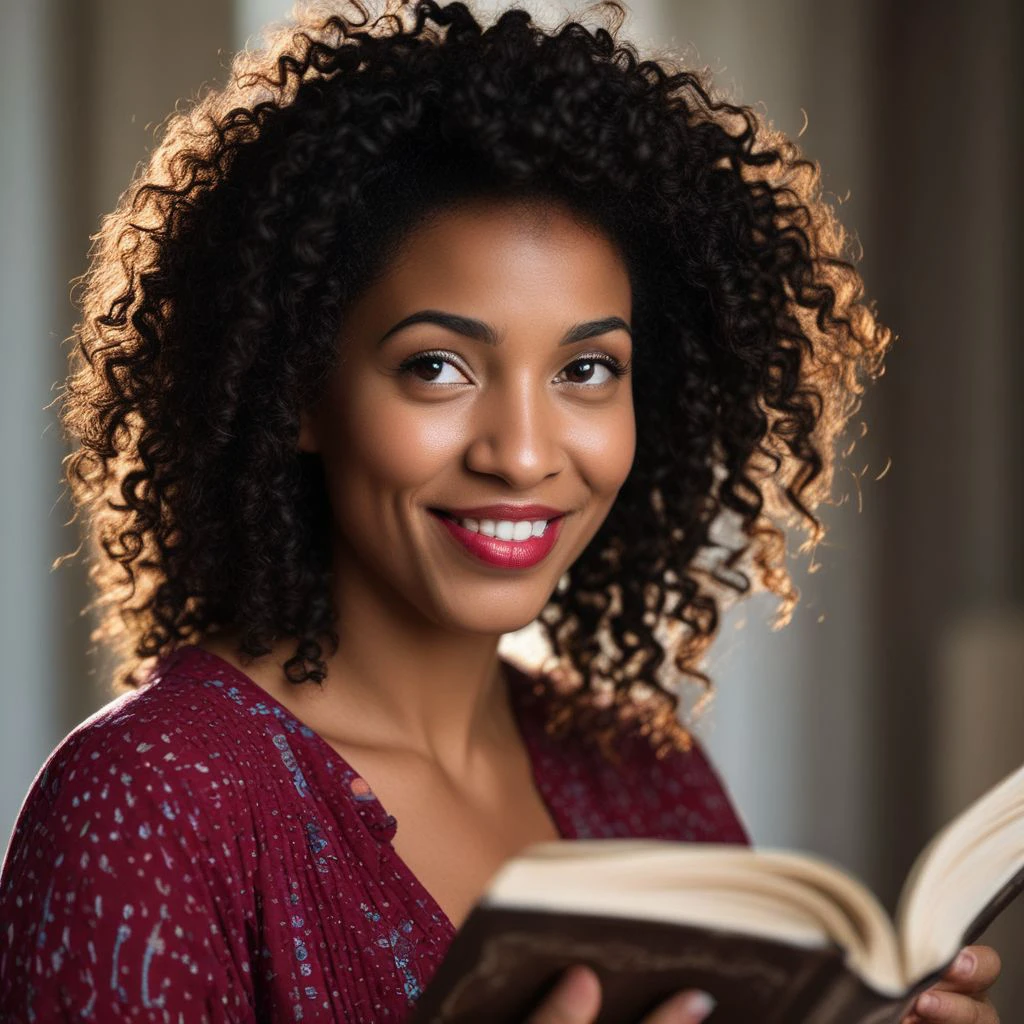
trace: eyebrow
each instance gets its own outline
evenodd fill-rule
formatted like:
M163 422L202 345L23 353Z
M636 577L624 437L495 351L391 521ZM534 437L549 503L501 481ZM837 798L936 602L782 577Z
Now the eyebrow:
M498 345L501 341L492 326L483 321L457 314L428 309L413 313L392 326L377 342L378 347L399 330L417 323L432 323L492 346ZM621 329L627 332L632 340L632 332L629 324L620 317L612 316L596 320L579 323L571 327L557 344L562 346Z

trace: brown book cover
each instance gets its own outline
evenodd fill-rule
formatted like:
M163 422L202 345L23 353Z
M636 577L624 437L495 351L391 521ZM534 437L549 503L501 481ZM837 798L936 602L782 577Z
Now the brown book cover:
M472 910L415 1010L412 1024L522 1024L571 964L591 965L601 980L603 999L598 1024L633 1024L676 992L686 988L706 989L718 1002L708 1024L898 1024L918 994L937 980L948 964L920 979L899 998L878 993L846 966L844 950L837 945L810 947L706 927L631 918L510 908L481 902ZM1024 890L1024 874L1022 870L980 911L963 939L964 946L975 941L992 920Z

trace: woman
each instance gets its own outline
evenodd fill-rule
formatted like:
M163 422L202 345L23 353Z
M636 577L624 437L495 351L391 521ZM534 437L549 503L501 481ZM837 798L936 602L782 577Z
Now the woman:
M784 569L782 525L790 512L819 538L813 508L830 490L834 443L891 339L867 307L812 166L747 109L713 101L698 75L637 58L610 30L571 23L549 35L515 9L484 32L464 6L423 0L375 21L353 6L279 33L266 53L240 55L231 84L173 118L147 168L105 222L84 285L79 354L64 397L63 423L79 444L67 474L98 546L91 573L102 595L99 638L122 656L124 693L65 738L36 779L17 823L0 890L0 1014L4 1020L364 1021L405 1019L486 881L503 860L535 841L586 836L657 836L687 841L747 842L747 835L714 771L677 717L671 674L709 684L699 667L726 598L759 585L779 595L784 618L797 598ZM974 970L938 985L939 1010L916 1009L924 1020L996 1020L984 994L999 970L994 951L973 947ZM601 997L596 975L580 966L536 1009L532 1022L594 1021ZM498 657L499 637L537 621L554 652L546 672L528 672ZM651 1011L649 1023L704 1020L713 1006L705 993L685 992Z

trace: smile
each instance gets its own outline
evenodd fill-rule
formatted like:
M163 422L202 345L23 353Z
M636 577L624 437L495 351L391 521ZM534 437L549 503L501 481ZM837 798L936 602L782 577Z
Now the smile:
M501 540L521 542L533 537L542 537L550 521L544 519L536 520L502 520L462 518L452 516L451 518L465 529L489 537L496 537Z
M561 514L553 519L517 520L460 518L440 510L430 509L431 513L461 549L477 560L491 566L509 569L524 569L536 565L548 555L557 540L563 518Z

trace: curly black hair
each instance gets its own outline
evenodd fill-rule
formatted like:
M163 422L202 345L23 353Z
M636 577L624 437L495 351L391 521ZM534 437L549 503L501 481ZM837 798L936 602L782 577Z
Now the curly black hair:
M259 657L280 637L296 640L285 670L294 683L325 678L324 644L338 646L329 582L328 506L319 456L297 451L300 409L315 399L336 358L345 309L385 266L410 228L437 209L472 195L548 197L602 228L624 254L634 291L637 458L607 520L561 582L539 618L565 688L552 725L633 714L645 732L688 748L689 734L676 715L680 678L711 686L700 662L717 629L723 602L760 587L780 597L777 625L787 621L799 596L785 566L785 527L800 526L810 549L825 533L813 509L830 496L839 437L858 408L866 379L879 376L891 335L866 303L847 240L821 190L818 168L751 109L715 97L705 72L684 69L670 56L641 60L634 46L617 38L625 13L618 2L602 2L547 32L521 9L509 9L486 28L462 2L395 0L376 18L361 2L321 4L269 37L266 49L237 54L227 86L208 90L168 120L159 144L97 233L79 295L82 310L60 415L77 448L64 460L68 481L95 545L90 568L100 617L92 640L109 644L121 658L118 687L137 686L148 664L181 644L228 627L240 631L242 652Z

